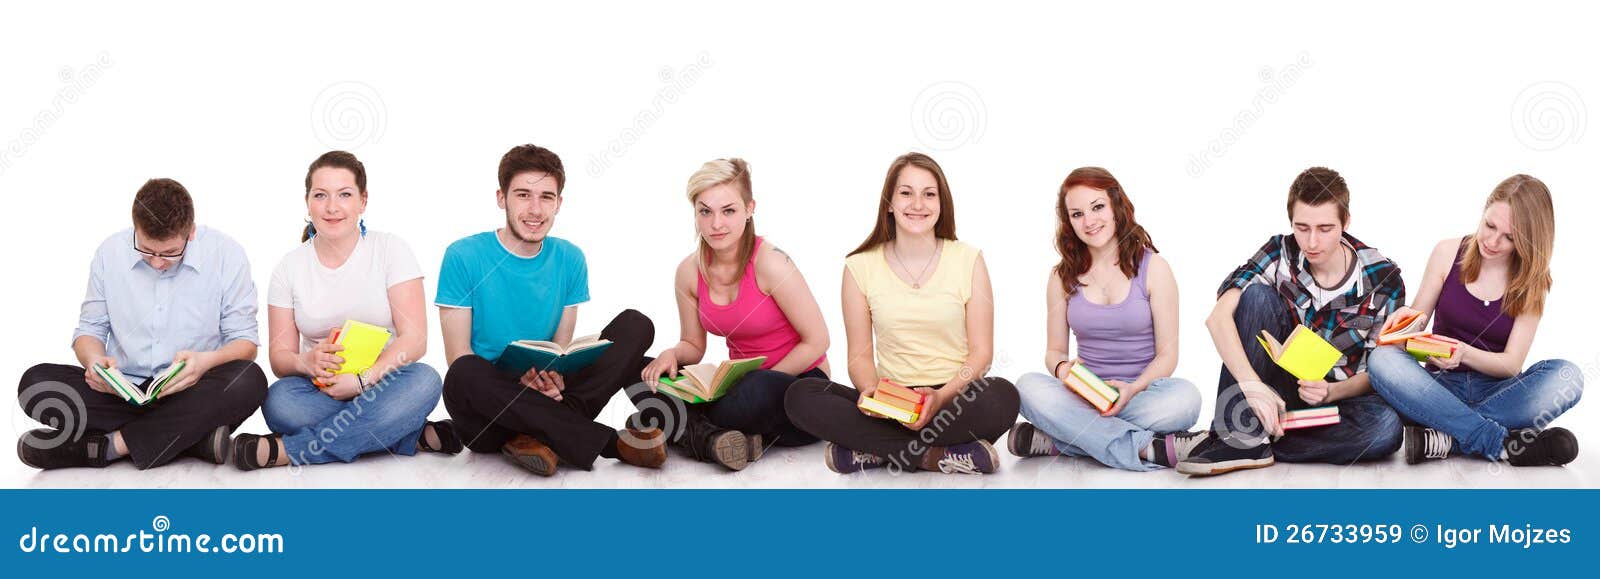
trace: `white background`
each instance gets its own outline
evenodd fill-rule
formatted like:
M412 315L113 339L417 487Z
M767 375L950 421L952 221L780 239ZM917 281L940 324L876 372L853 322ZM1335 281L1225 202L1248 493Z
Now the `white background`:
M0 24L0 198L5 207L6 331L0 334L0 375L16 377L33 362L72 362L69 343L93 250L108 234L128 226L132 193L149 177L178 178L195 196L199 221L234 236L248 249L261 299L274 264L299 241L305 165L331 147L356 151L371 175L367 225L408 239L426 273L430 304L441 254L450 241L503 223L494 201L497 158L512 145L536 142L562 155L570 177L554 234L578 243L588 256L592 301L580 310L579 333L593 332L621 308L638 308L657 322L656 351L677 339L670 273L694 242L685 179L706 159L740 155L753 166L758 230L795 257L822 307L834 340L829 354L842 377L845 345L838 305L842 258L869 233L886 165L906 150L928 151L943 165L953 189L960 238L984 250L996 293L996 374L1011 378L1043 367L1045 278L1055 260L1053 203L1061 179L1077 165L1103 165L1120 178L1180 283L1182 353L1178 371L1211 398L1219 363L1202 323L1219 282L1272 234L1288 231L1284 195L1296 173L1315 164L1339 169L1352 188L1353 234L1399 263L1412 290L1436 241L1472 232L1486 194L1503 177L1526 171L1550 185L1558 212L1553 292L1529 362L1557 356L1579 362L1592 382L1600 355L1592 338L1598 139L1589 115L1600 99L1592 14L1579 6L1521 7L1512 12L1382 4L1295 10L1269 3L1133 7L830 3L579 6L575 3L405 10L378 3L350 6L273 4L234 12L196 2L163 10L119 4L64 7L13 6ZM10 428L0 429L0 482L73 485L90 479L39 479L11 456L14 436L27 427L12 402ZM1596 442L1592 401L1557 421ZM427 361L443 371L443 349L432 306ZM810 478L823 469L819 455L787 455ZM221 472L166 484L232 485ZM619 425L626 409L615 402L601 419ZM1595 486L1594 476L1552 483ZM243 431L265 432L258 415Z

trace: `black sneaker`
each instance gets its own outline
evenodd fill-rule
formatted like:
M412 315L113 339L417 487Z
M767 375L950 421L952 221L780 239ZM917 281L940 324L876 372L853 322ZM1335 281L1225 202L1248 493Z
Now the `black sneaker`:
M1022 457L1057 456L1061 454L1053 439L1033 425L1027 422L1018 422L1010 429L1007 435L1007 441L1008 450L1015 456Z
M1510 464L1514 466L1560 466L1569 463L1575 459L1578 453L1578 443L1576 437L1565 428L1555 427L1541 432L1531 428L1511 430L1503 445Z
M213 464L224 464L228 462L231 446L231 428L227 425L221 425L214 429L194 445L180 452L180 456L194 457Z
M1151 462L1169 468L1173 468L1180 462L1191 456L1200 443L1209 437L1207 432L1182 432L1163 435L1153 440Z
M1403 431L1403 447L1406 464L1416 464L1429 460L1443 459L1450 455L1454 448L1454 439L1450 435L1435 429L1418 426L1406 426Z
M876 455L855 451L832 442L827 442L824 449L826 466L832 471L839 474L850 474L864 470L884 467L888 463L885 459Z
M1274 464L1275 460L1269 444L1261 444L1248 448L1237 448L1214 435L1208 433L1198 445L1193 448L1189 456L1177 462L1176 469L1179 473L1192 476L1211 476L1246 469L1263 468Z
M76 440L61 440L66 434L50 429L36 429L23 434L17 441L17 456L27 466L43 470L74 467L104 468L109 462L104 458L111 441L106 433L98 431L86 431Z

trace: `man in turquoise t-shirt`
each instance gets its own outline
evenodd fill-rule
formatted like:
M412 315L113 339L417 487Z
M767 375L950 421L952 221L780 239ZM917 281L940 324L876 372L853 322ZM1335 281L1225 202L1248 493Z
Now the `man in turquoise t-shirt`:
M583 253L571 242L548 235L561 206L565 176L561 161L553 152L531 144L512 148L501 158L496 200L507 216L504 228L477 234L452 242L443 258L436 297L449 369L444 381L443 401L467 447L476 452L503 452L516 463L546 477L555 474L557 460L588 469L598 455L643 467L660 467L666 456L660 429L618 431L593 420L617 391L636 381L645 363L643 356L653 340L653 323L641 313L630 309L618 314L600 334L613 343L593 364L568 375L534 368L519 374L494 365L509 342L535 340L569 344L573 338L579 304L588 301L587 267Z

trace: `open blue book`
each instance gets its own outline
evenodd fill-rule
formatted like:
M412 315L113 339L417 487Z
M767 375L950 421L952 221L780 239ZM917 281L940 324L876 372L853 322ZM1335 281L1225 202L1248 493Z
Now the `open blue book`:
M519 340L508 344L496 362L497 367L521 375L534 368L556 372L568 376L592 364L612 345L611 341L603 339L596 335L576 338L566 346L548 341Z

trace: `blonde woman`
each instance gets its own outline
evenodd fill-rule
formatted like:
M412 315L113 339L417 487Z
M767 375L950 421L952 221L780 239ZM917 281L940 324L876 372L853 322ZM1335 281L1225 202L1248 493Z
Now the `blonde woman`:
M731 470L741 470L760 457L766 445L801 446L818 439L792 426L784 410L784 393L797 378L827 379L828 332L819 307L799 270L788 255L756 234L753 218L755 206L749 165L740 158L713 160L702 165L688 180L687 196L694 213L698 248L677 265L674 287L680 322L680 340L649 363L639 376L648 389L636 389L632 398L641 409L635 421L659 421L671 440L698 459L717 463ZM682 366L700 362L706 354L708 332L726 339L729 359L766 356L761 370L749 373L719 401L682 406L656 392L660 376L677 377Z
M1444 239L1434 248L1414 303L1391 316L1391 321L1418 314L1432 321L1432 332L1459 342L1450 358L1429 357L1426 370L1399 346L1386 346L1373 351L1369 365L1373 388L1404 416L1423 425L1405 428L1403 446L1407 462L1413 464L1458 453L1476 455L1517 466L1564 465L1577 457L1577 439L1567 429L1543 427L1577 403L1583 389L1582 371L1567 360L1545 360L1523 369L1553 281L1548 267L1554 239L1554 211L1548 187L1535 177L1519 174L1502 181L1488 197L1477 231L1465 237Z

